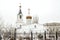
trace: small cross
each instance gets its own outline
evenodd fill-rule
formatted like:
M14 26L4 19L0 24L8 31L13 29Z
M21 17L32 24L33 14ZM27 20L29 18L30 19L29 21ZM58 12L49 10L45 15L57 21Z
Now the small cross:
M21 2L19 7L21 8Z

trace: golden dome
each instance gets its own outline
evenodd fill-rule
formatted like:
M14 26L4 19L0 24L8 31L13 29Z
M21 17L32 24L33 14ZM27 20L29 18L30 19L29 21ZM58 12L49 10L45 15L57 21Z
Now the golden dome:
M32 19L32 16L26 16L26 19Z

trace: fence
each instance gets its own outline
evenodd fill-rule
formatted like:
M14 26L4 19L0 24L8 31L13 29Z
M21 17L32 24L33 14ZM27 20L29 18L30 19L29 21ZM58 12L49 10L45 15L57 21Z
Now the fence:
M60 33L57 32L53 33L54 32L46 33L48 32L40 33L35 33L32 32L28 33L16 33L16 37L14 38L18 39L17 38L21 40L60 40Z

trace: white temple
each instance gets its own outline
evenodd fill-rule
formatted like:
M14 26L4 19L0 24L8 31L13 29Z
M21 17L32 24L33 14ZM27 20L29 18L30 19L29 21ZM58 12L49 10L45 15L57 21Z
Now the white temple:
M17 15L17 20L16 25L17 23L16 30L17 28L16 32L18 37L20 33L20 36L23 36L21 35L25 36L30 36L31 31L34 35L32 36L37 36L35 35L41 33L45 33L43 32L47 29L42 25L44 24L40 25L42 24L39 24L38 20L39 22L39 17L38 16L34 16L34 17L30 15L30 8L28 8L28 15L26 17L26 23L23 22L24 18L23 20L23 14L21 8L22 8L20 4L20 9L18 14ZM37 40L37 39L38 38L34 39ZM25 34L27 35L22 35ZM28 35L28 34L29 34L30 35ZM44 34L42 34L42 35L43 35Z

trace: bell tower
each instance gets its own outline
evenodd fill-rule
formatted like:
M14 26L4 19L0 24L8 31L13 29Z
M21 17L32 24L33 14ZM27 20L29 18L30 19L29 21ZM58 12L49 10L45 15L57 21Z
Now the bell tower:
M22 22L23 18L22 20L23 13L22 15L21 4L20 2L19 11L19 12L17 16L17 20L18 22Z
M19 13L17 15L17 20L16 24L18 25L15 26L20 27L21 27L21 26L23 22L23 16L21 8L21 2L19 8Z

